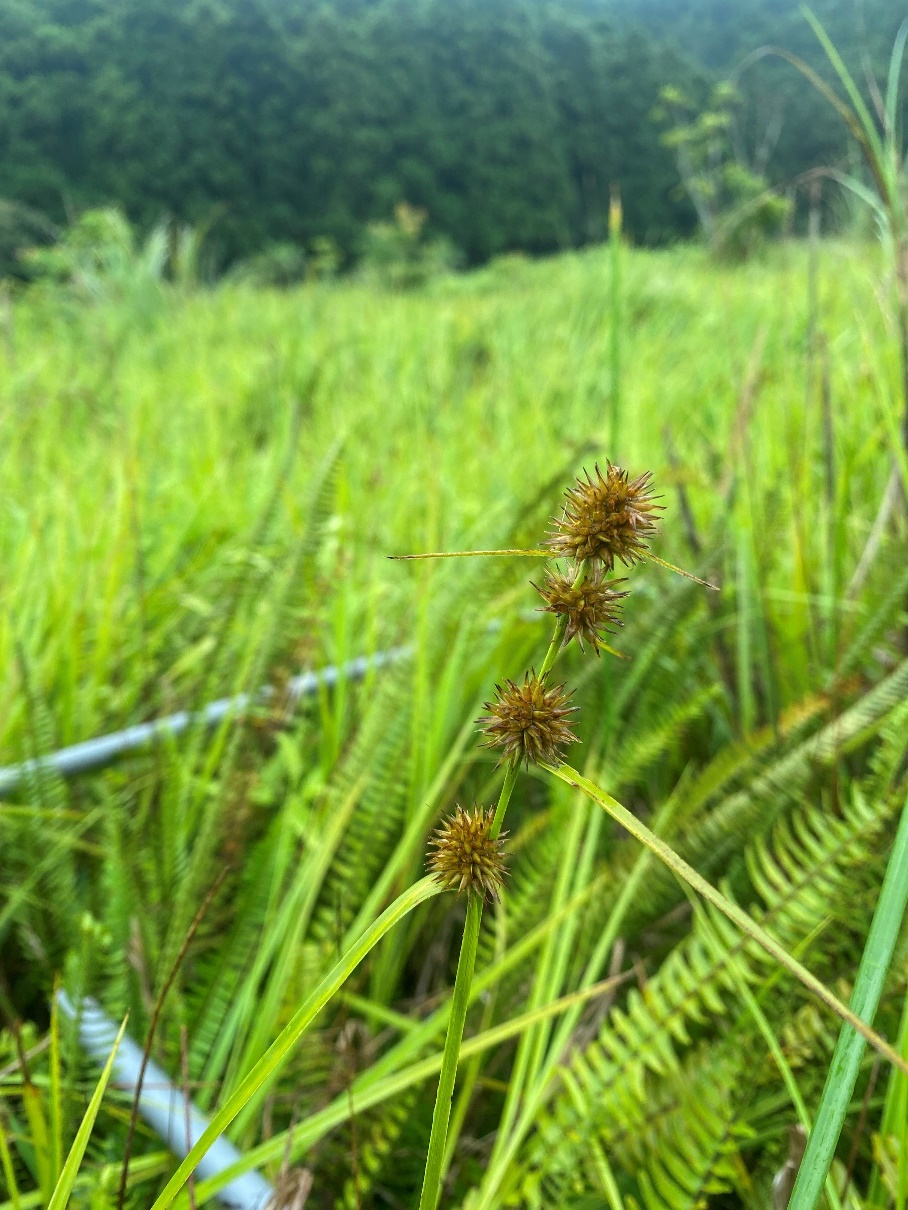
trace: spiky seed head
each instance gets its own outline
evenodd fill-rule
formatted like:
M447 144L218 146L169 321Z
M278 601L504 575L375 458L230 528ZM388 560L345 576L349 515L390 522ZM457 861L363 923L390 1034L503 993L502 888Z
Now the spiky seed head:
M652 474L647 472L630 481L627 471L608 462L605 476L596 464L594 477L587 471L566 494L563 516L553 518L555 529L551 531L546 543L557 555L570 557L578 561L585 559L598 561L609 571L613 571L616 558L628 567L643 559L648 539L657 532L655 515L662 510L652 493Z
M575 575L546 569L546 582L541 586L531 584L546 602L541 610L568 618L563 645L568 644L575 635L581 650L586 639L597 654L606 634L622 624L620 620L621 600L629 595L627 591L617 591L616 586L625 583L624 579L607 580L601 564L591 569L580 583L575 585Z
M522 686L509 679L502 686L496 685L496 700L483 704L488 713L478 720L487 738L486 746L502 749L502 761L514 759L526 763L561 764L561 749L569 743L578 742L569 725L569 717L577 709L567 705L571 695L564 685L550 687L532 671L526 673Z
M429 842L435 850L428 859L428 869L445 889L472 890L486 899L498 899L498 894L507 873L502 848L505 833L493 839L491 831L495 815L495 807L484 810L476 805L469 811L457 804L454 814L442 823Z

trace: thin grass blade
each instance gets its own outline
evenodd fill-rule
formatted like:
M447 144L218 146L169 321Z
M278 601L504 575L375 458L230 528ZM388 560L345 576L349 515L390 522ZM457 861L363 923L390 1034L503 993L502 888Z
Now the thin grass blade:
M293 1048L317 1015L336 993L352 972L384 935L418 905L441 892L441 888L432 877L426 877L402 894L340 959L306 1000L275 1041L212 1119L206 1129L178 1167L150 1210L162 1210L171 1205L200 1160L217 1137L221 1135L255 1094L279 1069Z
M897 34L890 60L885 101L885 112L888 138L895 148L898 144L898 101L899 89L906 45L908 41L908 18L902 22Z
M22 1210L23 1205L20 1195L15 1175L12 1158L7 1141L5 1122L0 1118L0 1169L3 1173L9 1196L8 1206L13 1210Z
M552 557L552 551L537 549L516 549L506 549L442 552L434 552L400 555L388 555L388 559L394 561L409 561L433 559L499 556Z
M790 1210L811 1210L816 1205L829 1169L851 1099L867 1040L848 1025L842 1026L814 1123L791 1198ZM906 799L878 902L857 975L851 1000L851 1009L866 1023L872 1022L902 924L908 895L908 799Z
M716 585L699 578L683 569L660 558L649 551L645 551L643 556L646 560L682 576L704 587L717 592L721 589Z
M59 1011L55 985L51 1011L50 1032L50 1101L49 1110L51 1137L51 1162L54 1181L59 1180L62 1172L63 1154L62 1097L60 1057L60 1040Z
M587 794L661 860L664 864L722 912L748 936L798 979L801 984L844 1021L863 1035L879 1053L900 1070L908 1073L908 1064L883 1038L837 998L829 989L790 954L743 910L723 895L616 800L568 766L540 765L550 773Z
M875 171L881 170L885 162L883 146L874 120L852 76L820 21L811 10L805 9L805 15L822 47L829 61L846 91L863 130L867 147L876 163Z
M65 1210L73 1191L82 1161L110 1076L115 1058L128 1021L128 1015L123 1021L109 1057L96 1086L47 1207L47 1210Z

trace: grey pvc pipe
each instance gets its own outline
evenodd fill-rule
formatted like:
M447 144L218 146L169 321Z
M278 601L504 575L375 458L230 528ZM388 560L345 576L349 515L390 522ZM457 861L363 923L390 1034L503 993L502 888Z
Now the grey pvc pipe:
M39 758L0 768L0 796L19 787L29 773L45 770L66 777L106 766L123 753L144 748L160 737L179 735L195 723L213 727L232 713L238 713L255 702L266 701L275 691L267 686L257 695L243 693L215 701L197 712L183 711L64 748ZM360 657L340 666L329 666L317 672L303 673L291 679L286 691L291 703L316 693L320 686L332 686L343 680L360 680L370 669L382 667L409 654L410 648L399 647L367 657Z
M208 1125L208 1120L155 1063L148 1061L138 1101L139 1116L156 1132L175 1155L184 1158ZM63 990L57 992L57 1003L65 1017L77 1021L80 1041L87 1053L102 1066L107 1062L118 1032L117 1024L90 998L86 997L78 1010ZM234 1210L265 1210L274 1195L274 1188L254 1169L235 1178L216 1195L221 1204ZM124 1035L113 1063L112 1079L130 1095L135 1096L144 1051L128 1035ZM217 1176L238 1162L243 1155L222 1135L211 1146L193 1171L201 1179Z
M48 769L64 777L105 766L122 753L142 748L163 735L177 736L195 722L210 727L257 701L266 701L275 691L268 686L257 695L243 693L215 701L198 712L180 712L72 746L34 760L0 768L0 795L19 786L28 773ZM139 1114L175 1154L183 1158L208 1126L208 1120L155 1063L148 1061L138 1101ZM60 1009L69 1020L77 1020L80 1040L87 1053L99 1063L105 1065L116 1039L118 1027L91 998L85 997L78 1009L61 989L56 995ZM378 668L408 655L411 649L400 647L315 672L303 673L290 681L286 691L290 704L317 692L319 687L362 678L371 668ZM228 1183L216 1196L223 1205L238 1210L265 1210L275 1191L257 1171L250 1171ZM144 1052L127 1034L123 1036L112 1069L112 1078L128 1092L135 1096ZM242 1159L241 1153L223 1135L214 1142L194 1170L201 1179L218 1175Z

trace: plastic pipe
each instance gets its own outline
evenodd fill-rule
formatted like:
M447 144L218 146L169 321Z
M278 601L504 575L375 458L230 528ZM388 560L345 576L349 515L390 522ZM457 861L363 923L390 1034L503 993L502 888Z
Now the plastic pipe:
M0 767L0 797L17 788L30 773L46 770L65 777L103 767L111 763L121 754L143 748L162 736L176 736L187 730L194 722L213 727L231 713L239 713L251 704L268 700L275 692L272 687L267 687L255 696L243 693L216 701L197 712L181 711L150 722L135 725L117 732L70 746L53 753L15 765ZM320 686L333 686L339 681L361 679L369 669L382 667L409 654L411 648L399 647L367 657L360 657L341 666L330 666L317 672L307 672L292 678L286 689L291 704L303 697L314 695Z

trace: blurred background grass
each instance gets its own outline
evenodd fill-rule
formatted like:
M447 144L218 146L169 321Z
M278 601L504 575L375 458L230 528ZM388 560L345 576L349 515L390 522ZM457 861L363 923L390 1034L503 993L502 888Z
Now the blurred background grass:
M624 405L618 451L605 448L610 401L608 259L594 250L536 263L510 257L470 276L441 279L419 294L392 295L357 284L325 284L283 292L230 287L185 298L156 287L152 298L109 307L58 306L54 293L33 292L16 303L7 324L2 392L2 660L8 669L0 715L6 752L25 744L23 668L38 696L53 700L53 741L68 744L147 713L151 693L164 705L179 705L215 635L225 603L221 588L251 560L263 586L297 542L315 470L338 441L342 442L319 561L321 590L299 632L307 665L332 662L401 640L413 627L412 581L449 572L386 564L388 553L492 546L505 540L523 513L523 537L536 544L564 486L579 467L607 457L655 471L668 509L662 556L683 564L692 558L676 491L683 487L699 541L723 529L724 628L733 644L735 578L746 564L778 664L777 706L802 694L835 659L830 636L867 616L867 604L844 597L883 495L898 422L898 368L877 296L880 265L875 247L829 242L821 250L819 319L809 316L806 248L790 244L745 267L718 265L697 248L631 252L625 264L622 347ZM252 545L254 526L277 492L265 546ZM645 579L654 592L661 574L648 569Z
M55 1165L44 1136L73 1133L96 1077L71 1032L62 1028L62 1084L47 1069L48 1000L58 974L71 995L92 994L139 1039L200 902L222 868L228 881L201 925L165 1005L153 1053L178 1073L180 1027L186 1027L191 1091L204 1108L231 1092L341 948L422 870L427 832L453 801L490 800L501 774L474 738L474 721L494 682L542 659L550 631L527 583L540 567L528 558L392 564L388 554L538 544L572 477L599 459L654 471L666 510L657 554L722 584L718 598L652 565L634 570L619 647L632 661L566 657L565 676L577 686L583 766L745 905L845 996L868 926L906 773L905 540L895 521L870 540L898 446L899 371L881 252L874 244L782 242L743 264L723 263L699 247L621 250L619 448L608 448L614 361L608 248L534 261L511 255L468 275L440 274L409 293L361 280L316 281L284 291L231 282L203 291L136 273L96 298L40 282L10 301L0 343L0 632L2 753L13 762L149 717L405 643L410 658L288 710L279 697L210 735L199 730L70 783L36 772L0 808L3 1119L23 1206L45 1204ZM795 1115L736 986L752 987L811 1104L819 1093L836 1026L726 930L694 920L676 883L634 862L637 850L575 794L522 774L510 818L513 878L502 909L488 913L480 941L479 990L493 988L467 1022L470 1036L624 969L641 989L562 1012L561 1025L517 1024L537 1055L521 1112L496 1134L513 1044L481 1052L456 1115L448 1196L462 1205L598 1205L691 1206L766 1206ZM425 904L365 965L278 1078L240 1117L230 1133L276 1181L288 1161L313 1171L313 1205L407 1205L419 1187L432 1107L432 1074L417 1065L440 1047L462 903ZM129 1098L116 1090L105 1099L73 1205L114 1207ZM173 1161L140 1129L128 1203L140 1207ZM908 973L904 949L896 955L878 1023L894 1037ZM850 1120L846 1143L869 1172L873 1129ZM877 1107L870 1060L860 1085Z

